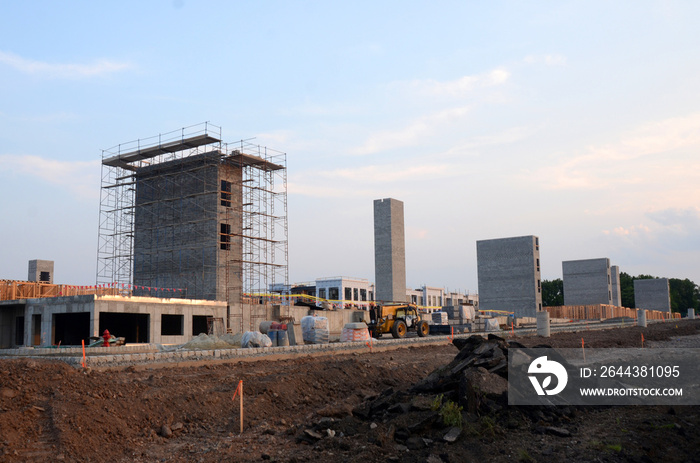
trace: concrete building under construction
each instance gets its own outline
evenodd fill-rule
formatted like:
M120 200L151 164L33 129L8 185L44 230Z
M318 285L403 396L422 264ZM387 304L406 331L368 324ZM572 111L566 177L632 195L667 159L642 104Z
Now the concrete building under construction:
M88 287L53 285L53 262L36 260L29 263L29 280L37 282L7 282L0 286L0 347L78 343L107 329L133 343L182 343L202 332L219 333L226 329L236 332L256 329L260 321L270 318L272 309L260 296L274 286L288 287L287 240L286 154L245 142L223 143L220 128L207 122L154 137L121 144L102 152L102 167L96 285Z
M224 301L228 303L226 326L234 331L250 329L266 316L257 312L257 294L265 293L271 285L288 285L287 242L286 154L244 142L222 143L220 127L205 123L149 140L118 146L103 153L103 164L97 282L122 287L130 286L134 295Z

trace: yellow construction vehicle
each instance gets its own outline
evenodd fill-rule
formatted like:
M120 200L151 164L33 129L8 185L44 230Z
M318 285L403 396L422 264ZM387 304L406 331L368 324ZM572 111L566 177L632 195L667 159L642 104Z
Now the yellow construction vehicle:
M391 333L394 338L403 338L409 330L417 332L418 336L423 337L429 335L429 325L427 321L423 320L415 305L411 304L387 304L369 308L370 320L368 327L373 337L380 338L382 334Z

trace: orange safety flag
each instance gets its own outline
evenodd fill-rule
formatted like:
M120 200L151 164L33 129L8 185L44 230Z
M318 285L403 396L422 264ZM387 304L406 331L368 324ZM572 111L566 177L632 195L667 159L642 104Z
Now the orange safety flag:
M235 399L238 393L242 391L242 385L243 381L241 380L240 380L235 391L234 392L234 396L233 394L232 400L236 400Z

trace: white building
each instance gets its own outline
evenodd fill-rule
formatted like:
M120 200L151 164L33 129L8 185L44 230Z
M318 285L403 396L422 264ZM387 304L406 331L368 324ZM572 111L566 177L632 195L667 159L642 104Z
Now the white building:
M353 306L360 308L367 309L370 301L374 301L374 286L367 279L340 276L336 277L320 278L315 280L316 284L316 298L325 299L338 308L349 308Z

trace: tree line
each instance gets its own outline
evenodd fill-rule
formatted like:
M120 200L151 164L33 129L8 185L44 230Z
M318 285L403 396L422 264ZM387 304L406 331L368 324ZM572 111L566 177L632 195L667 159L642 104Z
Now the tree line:
M685 313L687 308L693 308L697 311L700 310L700 287L692 281L688 279L684 279L670 278L669 283L670 299L672 312ZM542 280L541 284L542 290L542 306L560 306L564 305L564 292L562 278L551 280ZM634 296L634 280L643 279L651 279L658 278L650 275L644 275L632 276L624 272L620 272L620 283L621 303L623 307L636 308Z

